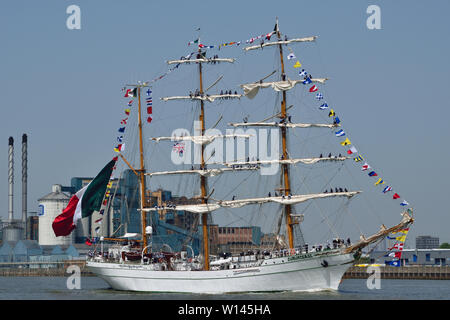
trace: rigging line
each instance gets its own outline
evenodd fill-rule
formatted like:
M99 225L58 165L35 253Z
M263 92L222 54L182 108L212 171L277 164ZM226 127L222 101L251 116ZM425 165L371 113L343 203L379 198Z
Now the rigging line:
M235 220L232 220L228 223L224 225L224 227L228 227L232 225L237 222L243 222L244 225L248 224L248 222L244 217L240 216L232 210L228 208L222 208L225 212L229 213L229 215Z
M330 231L334 233L336 237L340 238L339 237L338 234L330 224L329 225L328 218L322 214L322 210L323 211L317 203L318 202L314 199L311 199L314 201L312 201L315 205L319 211L319 213L326 222L330 229ZM304 185L308 192L311 192L306 184L304 184ZM337 170L340 171L340 170L341 169Z
M381 218L374 209L371 202L369 200L365 195L363 192L362 196L365 201L364 201L366 204L368 208L378 219L380 224L383 224L383 222ZM345 163L343 163L347 172L351 177L354 182L360 190L362 190L361 186L359 184L352 173L349 169Z
M235 187L231 191L226 194L225 194L224 198L228 197L232 192L233 192L240 186L250 178L254 173L255 172L249 172L251 173Z
M356 226L360 233L360 235L364 235L364 234L361 228L357 222L357 221L350 212L347 205L346 211L348 215L350 215L352 221Z

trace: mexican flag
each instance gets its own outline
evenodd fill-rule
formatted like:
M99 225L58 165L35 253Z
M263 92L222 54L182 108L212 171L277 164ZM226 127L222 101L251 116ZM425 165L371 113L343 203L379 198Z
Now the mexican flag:
M99 211L114 167L117 160L117 158L112 159L90 183L81 189L70 199L68 204L61 214L56 217L52 224L52 227L56 236L67 236L76 228L76 224L79 219L91 216L94 211Z

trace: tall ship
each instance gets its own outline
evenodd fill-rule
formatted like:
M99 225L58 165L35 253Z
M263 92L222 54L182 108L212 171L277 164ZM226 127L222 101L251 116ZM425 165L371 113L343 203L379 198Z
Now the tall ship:
M235 89L215 89L222 80L222 75L209 86L204 85L207 73L217 67L234 63L236 59L219 57L211 47L202 44L199 38L192 42L195 51L181 59L166 61L173 71L177 68L194 68L195 75L187 80L194 79L194 87L183 95L162 97L159 108L153 107L150 95L154 89L151 82L140 82L126 85L126 96L131 97L137 108L135 143L128 141L128 145L136 144L138 153L138 167L133 166L119 145L117 152L128 171L132 173L138 191L141 228L139 233L127 233L119 237L102 237L87 262L87 268L117 290L160 292L210 293L337 290L345 271L360 258L364 248L377 245L388 236L406 231L414 221L411 207L402 207L400 222L389 227L381 223L371 235L360 234L357 240L334 233L337 222L323 211L347 210L352 199L359 197L362 191L333 186L327 177L310 175L309 167L319 171L349 163L370 167L356 150L342 129L342 123L323 98L320 88L328 79L311 76L300 64L291 47L315 41L317 37L289 38L280 32L277 19L273 32L249 40L247 44L235 42L221 45L241 45L247 58L256 51L274 54L276 70L257 79L247 79ZM158 220L182 213L192 217L177 247L158 239ZM331 134L333 140L339 137L342 150L340 154L325 152L312 156L302 138L306 130L321 131L321 136ZM298 100L306 94L315 97L320 107L314 107L314 112L326 112L325 123L306 123L294 121L303 117ZM150 192L158 188L158 182L154 182L159 176L178 186L183 200L171 201L151 201ZM308 227L309 211L315 208L319 213L311 218L329 230L323 243L308 243L305 235L316 226ZM172 135L146 137L143 128L157 113L172 112L172 116L159 116L158 124L172 131ZM262 94L274 96L275 102L255 113L246 115L246 105ZM190 107L178 112L191 123L188 130L173 128L175 110L182 103ZM165 158L160 149L168 143L172 146L172 159ZM287 62L295 62L293 69L299 75L293 80L288 77ZM159 153L159 169L154 159L146 162L146 152ZM216 126L228 120L226 133L221 133ZM213 104L220 104L222 113L217 119ZM147 92L147 122L145 118L144 96ZM227 154L219 154L224 142L226 140ZM218 240L226 237L233 240L223 244ZM310 187L305 187L306 177L313 181ZM177 86L166 86L164 90L176 90ZM233 108L237 101L241 110L237 112ZM250 175L254 178L251 184L245 183ZM238 140L237 151L235 157L234 144ZM390 192L383 184L383 194ZM251 222L241 222L251 215ZM261 221L262 227L252 227ZM243 237L236 234L241 232L247 232ZM206 121L209 113L215 116ZM298 89L304 93L291 93ZM375 185L384 183L376 179ZM248 74L242 69L244 79ZM116 244L107 246L108 241Z

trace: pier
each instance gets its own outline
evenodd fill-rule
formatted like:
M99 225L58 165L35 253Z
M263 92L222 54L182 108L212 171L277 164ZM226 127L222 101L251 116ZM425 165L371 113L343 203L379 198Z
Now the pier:
M15 277L19 276L30 277L40 277L44 276L57 277L66 277L71 274L66 272L68 267L72 265L77 265L80 269L81 276L95 276L87 270L86 263L84 260L72 260L74 261L52 262L22 262L0 263L0 276L7 276Z
M401 267L385 266L380 266L380 273L381 279L412 279L435 280L450 280L450 266L405 266ZM367 273L367 267L351 266L346 272L343 277L343 279L367 279L374 272Z

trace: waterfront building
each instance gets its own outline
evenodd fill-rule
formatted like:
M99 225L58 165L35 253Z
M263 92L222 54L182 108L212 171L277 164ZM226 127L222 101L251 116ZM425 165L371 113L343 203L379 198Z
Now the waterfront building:
M416 237L416 248L419 249L434 249L439 248L439 238L426 235L422 236L420 236Z
M31 240L38 240L39 230L39 217L36 215L32 215L34 216L28 216L27 218L26 231L26 239Z
M39 208L38 215L39 219L38 226L39 233L38 237L40 245L68 245L74 242L74 237L73 233L67 236L56 237L52 228L52 224L54 220L67 206L71 197L62 191L62 186L57 184L52 186L52 192L43 197L38 200L39 204Z
M2 266L11 267L7 263L15 263L13 264L24 263L19 265L31 268L49 268L58 266L57 262L62 262L70 260L75 260L86 259L80 253L74 245L39 245L38 241L34 240L18 240L20 241L14 242L5 241L0 247L0 263L6 263ZM87 254L88 249L86 249L83 254Z
M42 248L36 240L20 240L15 243L13 251L13 262L28 262L34 259L31 257L35 256L38 256L43 254L43 250Z
M450 265L450 249L421 249L415 248L417 249L403 249L401 255L400 262L402 266L443 266ZM388 252L384 251L374 251L370 253L370 263L385 264L395 259L387 256Z
M416 248L416 249L403 249L401 260L403 261L403 265L426 265L443 266L450 265L450 249L441 249L437 248L429 249L421 249Z
M3 262L3 263L8 262L12 262L13 258L13 251L15 243L10 241L3 241L1 246L0 247L0 263Z

